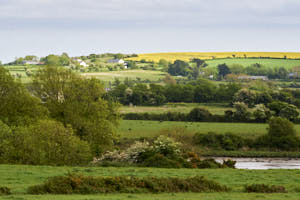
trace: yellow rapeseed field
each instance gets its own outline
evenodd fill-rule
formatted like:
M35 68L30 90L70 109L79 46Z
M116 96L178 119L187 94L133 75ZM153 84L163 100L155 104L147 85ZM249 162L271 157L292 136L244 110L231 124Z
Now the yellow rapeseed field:
M262 57L281 58L285 58L292 59L300 58L300 52L247 52L176 52L172 53L157 53L139 54L138 57L130 58L128 59L131 60L139 61L143 59L147 61L152 61L157 62L161 59L164 59L172 62L176 60L181 60L188 61L193 58L198 58L208 60L208 59L223 58L249 58L253 57L257 58Z

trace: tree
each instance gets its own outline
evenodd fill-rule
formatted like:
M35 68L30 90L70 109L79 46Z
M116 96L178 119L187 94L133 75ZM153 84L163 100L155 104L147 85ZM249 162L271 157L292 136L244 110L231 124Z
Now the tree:
M228 66L224 63L225 64L219 64L218 66L219 76L220 78L224 78L226 75L231 73L231 72Z
M20 82L14 80L14 78L10 75L8 71L2 67L0 67L0 114L1 112L0 118L3 122L9 125L19 126L20 125L26 125L30 124L39 119L47 118L48 113L47 109L43 106L42 107L41 101L37 98L32 96L23 86Z
M45 58L45 64L48 66L59 66L61 65L60 58L60 57L56 55L51 54L49 55Z
M180 60L176 60L173 64L169 64L168 71L169 74L175 76L179 76L177 75L183 76L187 76L188 74L189 68L189 64L185 62Z
M249 108L254 107L256 100L256 92L248 89L242 89L240 90L236 93L235 94L233 98L233 102L241 102L245 103Z
M208 66L206 62L204 61L206 60L202 60L197 58L193 58L192 61L194 63L196 63L196 67L198 68L203 67L203 68L207 66Z
M271 116L271 114L270 109L269 109L263 104L257 104L256 106L255 104L255 109L253 113L253 115L255 118L257 122L264 122L270 118Z
M284 118L278 117L272 117L269 121L269 125L268 132L269 136L277 137L288 136L295 136L295 131L293 123L288 120Z
M103 151L111 147L116 136L115 133L115 129L118 124L119 117L118 104L104 99L105 92L104 87L100 80L92 78L93 79L85 79L65 69L58 67L46 67L41 69L34 75L33 86L33 92L42 99L49 110L52 117L60 121L64 124L71 124L77 136L84 140L88 141L95 156L98 155Z
M250 119L251 115L251 114L248 110L248 106L243 102L235 102L233 106L236 110L233 114L233 116L236 120L241 121L248 121Z
M169 62L168 61L164 59L160 59L159 61L159 65L164 68L167 68L169 64Z
M287 105L280 110L279 115L279 116L287 119L292 121L296 119L299 115L299 113L296 106L290 104L288 105Z
M175 85L176 84L176 80L169 74L166 74L165 79L164 77L164 82L167 84L171 85Z
M188 115L189 120L192 121L203 121L210 120L210 119L212 115L207 109L201 108L194 108L193 111L192 109Z
M67 53L63 53L60 57L59 59L59 63L63 66L68 66L70 63L70 58Z
M36 165L74 165L87 164L92 158L89 146L87 142L81 140L77 137L73 135L73 130L69 127L65 128L61 123L51 120L43 120L30 125L29 127L20 127L14 130L13 134L8 133L0 134L0 138L5 140L1 140L0 145L5 149L4 153L0 154L0 162L5 163L29 164Z

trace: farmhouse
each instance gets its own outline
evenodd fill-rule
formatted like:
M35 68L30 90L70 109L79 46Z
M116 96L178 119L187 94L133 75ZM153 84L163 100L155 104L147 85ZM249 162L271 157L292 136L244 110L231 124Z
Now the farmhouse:
M239 76L238 79L241 80L261 80L265 81L269 80L267 76L248 76L244 75L246 76Z
M107 61L109 62L107 63L112 63L121 64L125 64L125 61L122 59L112 59Z
M22 63L24 65L38 65L43 63L38 62L40 61L32 60L23 60Z

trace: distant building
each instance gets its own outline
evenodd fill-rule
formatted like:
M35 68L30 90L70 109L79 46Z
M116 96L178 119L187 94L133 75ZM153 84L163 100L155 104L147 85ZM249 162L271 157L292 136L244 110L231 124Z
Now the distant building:
M79 61L80 66L87 67L88 67L88 65L85 61L81 61L80 63Z
M239 76L238 79L241 80L261 80L265 81L269 80L267 76Z
M107 61L109 62L107 63L112 63L121 64L125 64L125 61L122 59L112 59Z
M23 60L22 63L24 65L36 65L43 64L41 62L33 60Z
M291 72L293 73L289 73L288 76L288 77L292 79L295 78L296 79L300 77L300 73L296 72Z

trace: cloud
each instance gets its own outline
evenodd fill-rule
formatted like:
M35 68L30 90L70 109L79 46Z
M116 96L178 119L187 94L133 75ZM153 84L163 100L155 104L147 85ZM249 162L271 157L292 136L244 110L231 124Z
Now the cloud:
M94 24L94 28L101 27L143 27L147 26L152 27L170 27L183 26L196 27L218 26L222 25L237 26L243 26L248 23L251 26L278 25L283 26L286 24L291 25L299 25L300 15L298 11L300 7L300 0L199 0L102 0L0 0L0 22L7 28L29 27L34 28L64 28L62 27L71 28L82 27L92 29Z

